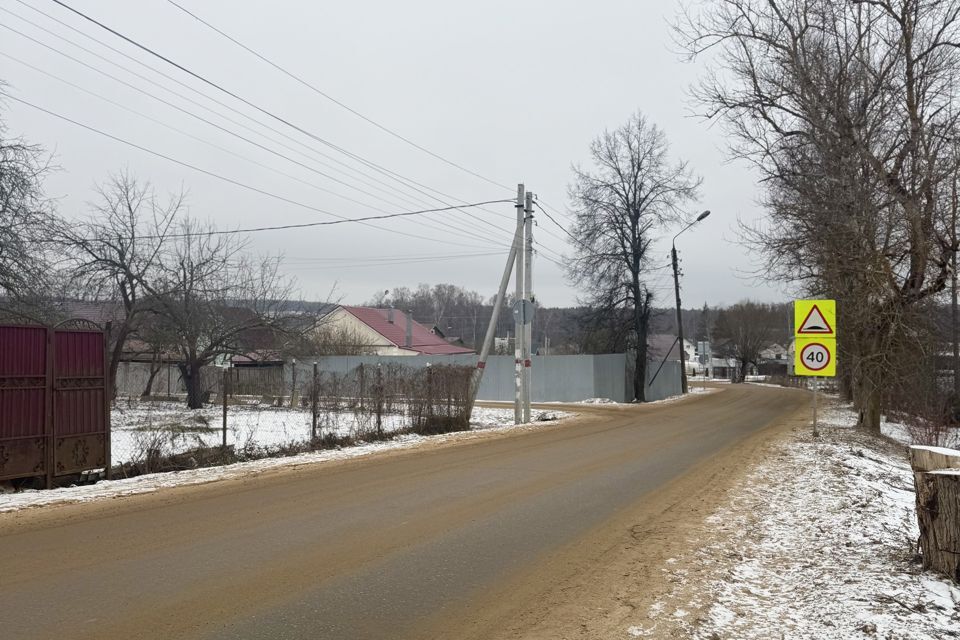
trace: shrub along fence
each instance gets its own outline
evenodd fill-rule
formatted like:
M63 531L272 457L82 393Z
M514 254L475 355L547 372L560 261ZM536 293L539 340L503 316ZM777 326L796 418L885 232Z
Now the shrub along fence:
M316 366L297 367L288 384L280 385L274 377L258 375L256 369L210 368L204 375L210 399L203 409L188 410L183 402L171 399L125 398L114 403L112 429L118 476L165 470L181 469L297 453L306 451L388 439L404 434L434 434L469 429L467 410L472 368L452 365L411 368L396 364L360 365L346 372L322 371Z

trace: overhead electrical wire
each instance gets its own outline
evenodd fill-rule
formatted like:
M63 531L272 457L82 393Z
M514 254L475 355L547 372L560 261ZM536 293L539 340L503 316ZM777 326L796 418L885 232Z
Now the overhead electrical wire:
M288 173L247 157L221 146L184 131L89 90L10 55L0 51L0 56L5 57L33 70L106 102L196 141L267 170L278 174L317 190L336 196L348 201L382 213L389 213L389 211L340 194ZM466 239L477 240L476 236L467 232L457 232L453 228L444 229ZM394 233L396 230L387 230ZM423 236L411 236L419 238Z
M468 206L476 207L502 203L512 203L512 200L491 200L463 205L415 211L409 211L354 218L348 218L332 212L273 193L210 171L142 146L67 117L12 95L6 95L7 98L107 138L200 173L256 193L270 197L289 204L337 218L336 220L284 225L257 227L241 229L180 234L169 234L163 237L185 237L207 235L225 235L254 232L327 226L346 223L359 223L420 215L445 211L455 211ZM400 232L390 229L382 229L389 231ZM147 239L153 236L142 236Z
M51 0L56 4L132 45L189 75L199 81L237 100L268 117L277 121L320 143L333 149L377 171L393 177L398 180L408 182L412 189L423 192L418 187L430 190L450 198L450 196L386 168L333 143L278 114L230 90L130 37L60 0ZM480 218L475 218L500 231L501 229ZM450 203L442 203L451 206Z
M394 137L423 152L439 160L464 172L496 186L511 190L511 188L465 167L428 149L357 111L348 105L332 96L240 41L181 5L173 0L166 1L192 18L288 77L363 120ZM545 229L544 231L556 239L562 239ZM540 245L551 252L556 253L542 245Z
M408 194L400 191L394 186L389 186L390 192L376 185L388 186L387 182L359 170L330 155L317 150L310 145L222 101L199 90L194 87L83 31L21 0L15 0L20 4L95 43L188 90L203 98L240 116L259 126L288 140L309 151L311 155L273 138L219 112L124 66L28 19L3 7L0 10L12 15L46 33L157 87L172 94L249 132L262 137L292 152L296 153L332 170L348 176L346 170L377 182L377 184L371 184L352 175L350 178L379 191L413 202ZM342 168L336 167L319 160L314 156L319 156L339 164ZM415 204L422 205L425 201L421 200Z
M72 61L191 117L256 147L340 184L393 206L399 206L392 202L316 169L287 156L235 132L127 82L17 30L4 23L0 26ZM44 74L127 110L198 140L232 154L236 154L172 127L114 102L106 98L37 68L25 62L5 54L9 57ZM384 209L360 201L328 189L307 182L275 169L270 169L298 181L303 182L317 189L352 202L382 212ZM449 226L444 231L471 240L477 240L476 234L472 230L444 221ZM421 200L417 204L423 206L425 201ZM0 11L10 12L0 6ZM265 166L255 161L249 161Z
M411 186L407 183L418 185L447 197L458 201L462 204L466 202L411 180L389 170L333 144L280 117L273 113L256 105L240 96L201 76L180 65L173 61L125 36L96 20L62 2L53 0L58 4L78 15L126 41L172 65L175 67L238 100L264 114L294 129L323 144L336 150L350 158L360 162L366 166L370 167L398 182L398 183L406 188L411 188L432 199L440 202L450 208L456 209L457 206L441 200L437 197ZM190 116L198 119L207 124L236 137L246 142L316 173L324 177L332 180L349 188L354 189L370 197L392 204L383 198L345 182L339 179L319 171L287 156L238 134L234 131L224 128L210 121L154 95L111 75L85 63L27 35L17 31L6 25L0 25L38 44L56 52L80 64L127 86L134 90L144 94ZM46 13L39 10L25 3L20 0L16 0L21 4L36 11L86 37L90 38L104 46L109 48L144 66L152 71L161 75L191 89L196 92L193 88L151 67L132 57L127 55L95 38L84 33ZM31 21L5 9L1 9L38 28L112 64L149 82L151 81L143 76L123 67L110 60L42 27ZM474 230L458 227L455 223L451 225L451 221L445 219L444 226L441 230L454 235L458 235L472 240L476 240L477 236ZM384 211L383 209L364 203L327 189L307 183L318 189L332 194L363 206L367 206L378 211ZM468 216L477 221L490 226L497 231L502 233L507 231L482 218L476 216L468 211L464 211ZM203 93L198 92L198 94L221 105L231 109L249 119L248 116ZM208 110L209 108L165 87L160 87L173 93L179 97L188 100L194 104ZM328 158L348 168L352 171L357 170L346 165L340 161L325 155ZM293 177L284 172L267 167L264 167L288 177ZM505 214L497 212L491 212L488 208L483 210L505 217L510 217ZM385 230L409 236L411 235L392 229L385 229ZM189 134L183 134L207 144L212 144L201 140ZM554 252L540 242L540 246L546 251ZM251 120L261 126L268 126L257 120ZM211 145L225 151L223 148L216 145ZM558 265L560 263L555 260L550 260ZM264 166L260 163L250 160L256 164ZM375 179L367 174L360 174ZM170 126L159 122L162 126ZM292 178L301 182L305 181L294 178ZM147 117L156 123L155 119ZM289 139L296 141L295 139L285 136ZM413 237L421 238L424 236L414 236ZM278 130L270 128L273 132ZM426 209L423 211L431 211L431 209ZM225 117L218 113L219 117ZM154 82L154 86L159 86ZM237 155L229 151L226 152ZM544 257L550 259L548 255ZM298 144L302 144L298 140ZM405 195L403 199L407 199Z
M186 14L259 59L302 85L361 119L394 137L419 150L461 171L494 185L511 191L512 188L482 175L430 150L359 112L348 105L337 99L250 47L225 32L173 0L168 0L168 2Z
M411 201L408 195L398 191L396 187L389 185L376 177L358 170L333 157L316 150L296 139L230 106L163 72L88 34L39 9L28 4L22 0L15 0L20 4L77 33L122 56L167 79L172 81L217 104L232 111L256 124L269 130L308 149L312 152L339 164L352 172L375 181L394 190L396 194L404 200ZM262 132L255 132L248 127L220 113L213 111L208 107L197 102L173 90L163 86L119 64L84 47L21 16L6 9L0 8L2 10L53 36L74 46L150 83L216 115L225 119L238 126L242 127L248 131L263 136ZM320 139L321 142L370 167L406 188L413 189L431 199L447 206L453 206L448 202L444 201L422 190L412 186L408 182L421 186L442 196L463 203L463 200L411 180L345 150ZM475 230L467 229L445 221L448 226L444 231L472 239L476 237ZM392 206L396 204L361 189L308 167L308 169L327 177L376 199L383 201ZM146 48L93 19L83 15L84 18L131 43L145 50ZM469 217L502 233L507 231L482 218L475 215L468 211L464 211ZM87 67L92 68L85 63L78 61L70 56L34 39L29 38L35 42L53 50ZM146 92L97 69L93 69L142 93ZM382 192L380 188L370 184L351 175L350 180L357 180L366 186ZM283 143L265 136L273 142L299 154L304 155L301 151L295 150ZM151 94L146 94L178 110L183 111L183 109ZM507 214L482 208L480 210L509 219ZM431 204L419 198L414 198L415 204L421 206L427 206ZM321 162L320 163L327 167L345 175L344 171ZM302 166L299 162L281 154L279 156ZM558 253L541 244L544 249L559 257ZM561 239L548 230L544 229L547 234L554 238ZM58 2L78 15L82 14L76 10ZM206 120L201 118L205 122L222 130L223 128ZM148 51L153 55L157 56L166 61L167 59L152 51ZM239 136L243 139L262 148L263 146ZM184 68L169 60L168 62L178 68ZM248 104L252 104L242 98L233 96ZM189 112L185 112L194 117L198 117ZM197 76L188 70L187 73ZM376 210L381 210L376 207L370 207ZM234 131L226 131L232 135ZM19 34L25 37L30 38L24 34ZM317 160L311 157L312 162ZM218 85L207 82L213 86ZM267 149L273 153L277 152ZM235 95L227 92L231 96ZM505 238L504 242L509 241Z

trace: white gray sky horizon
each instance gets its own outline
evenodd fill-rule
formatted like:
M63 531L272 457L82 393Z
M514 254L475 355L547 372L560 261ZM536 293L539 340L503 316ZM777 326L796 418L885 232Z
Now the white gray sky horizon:
M276 0L270 3L176 0L183 6L351 108L427 148L509 188L502 188L457 170L387 134L273 69L163 0L64 2L353 155L353 159L268 117L148 55L54 3L37 0L0 0L0 78L11 96L231 180L308 206L278 200L149 154L11 100L0 107L7 134L44 146L60 168L45 183L61 214L71 219L88 215L95 185L124 169L164 194L187 190L190 215L230 229L331 220L313 208L351 217L513 197L521 180L546 204L565 212L572 163L587 164L589 142L604 130L618 127L639 109L666 132L675 158L684 158L703 179L702 201L691 210L711 209L713 215L677 240L683 266L683 306L729 304L747 298L765 301L787 300L787 291L751 278L756 263L737 239L737 220L754 221L762 217L755 178L745 163L728 163L722 128L695 117L686 90L703 68L679 61L668 28L678 3L622 0L454 3L429 0L323 3ZM499 203L465 213L449 212L377 222L375 227L351 224L252 234L251 249L258 253L281 253L307 299L325 299L333 287L345 302L361 303L383 289L446 281L491 295L496 291L513 227L513 205ZM554 261L572 250L562 231L537 210L534 292L546 306L574 305L577 294ZM659 307L673 306L671 274L666 268L651 278ZM51 47L221 127L212 126L43 46ZM412 187L357 160L357 156L423 186ZM657 249L667 265L670 233ZM146 65L130 60L69 27L119 50ZM82 50L52 35L60 35L90 50ZM150 67L187 85L157 75Z

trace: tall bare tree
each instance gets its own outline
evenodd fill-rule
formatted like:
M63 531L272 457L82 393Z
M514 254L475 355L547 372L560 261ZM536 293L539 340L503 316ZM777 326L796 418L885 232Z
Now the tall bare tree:
M706 115L723 119L732 135L734 154L752 161L762 174L770 217L766 224L747 231L747 239L762 251L765 276L794 282L805 293L834 296L839 300L841 364L849 378L862 426L878 431L884 390L899 364L892 355L913 308L944 290L956 244L947 227L946 192L957 163L949 147L958 130L958 112L952 105L960 64L960 0L715 0L684 16L678 27L680 41L693 58L710 50L713 67L695 93L707 107Z
M575 179L568 192L575 219L571 232L579 241L566 266L569 279L587 293L581 303L591 308L590 321L606 328L612 334L621 334L635 351L634 396L636 401L644 402L647 352L647 336L654 295L646 281L653 265L650 248L664 228L684 219L684 206L697 199L700 179L693 175L686 162L670 160L668 143L664 132L638 112L620 128L602 133L590 146L591 168L574 167ZM608 326L613 319L621 320L617 327Z
M174 195L163 203L148 183L139 181L128 173L119 173L98 187L99 201L91 205L91 212L86 219L76 223L63 224L58 235L59 243L70 257L71 277L79 293L110 308L111 327L109 338L110 357L109 370L111 384L115 383L120 360L129 338L137 333L151 314L156 312L148 289L158 272L168 236L183 208L184 194ZM151 335L159 330L153 321Z
M288 302L292 296L292 283L280 273L280 259L276 257L253 258L247 252L247 242L239 235L221 232L190 219L183 219L161 251L156 276L144 286L152 299L151 303L175 339L181 377L187 390L187 402L190 409L203 406L205 392L202 379L202 368L227 357L249 350L264 333L283 332L285 319L297 310Z
M6 129L0 120L0 302L11 309L31 305L49 289L48 246L44 241L53 223L51 208L44 194L43 179L50 169L41 149L22 140L5 138ZM4 87L0 82L0 97Z

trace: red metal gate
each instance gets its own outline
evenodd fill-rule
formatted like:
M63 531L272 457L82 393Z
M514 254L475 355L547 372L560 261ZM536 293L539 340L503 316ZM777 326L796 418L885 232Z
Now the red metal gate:
M48 488L55 477L93 469L110 469L109 409L105 332L32 326L0 326L0 480L36 476L45 476Z

